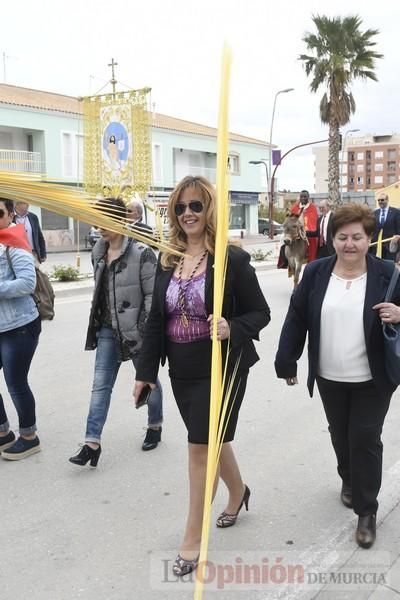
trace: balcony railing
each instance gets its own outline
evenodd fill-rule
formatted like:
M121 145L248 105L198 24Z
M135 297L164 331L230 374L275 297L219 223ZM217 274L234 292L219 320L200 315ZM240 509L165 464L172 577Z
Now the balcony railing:
M211 183L216 184L216 169L212 168L202 167L187 165L188 166L180 165L175 167L175 183L177 183L184 177L188 175L197 176L203 176L208 179Z
M38 173L42 173L42 167L41 152L33 152L17 150L0 149L0 170L18 171Z

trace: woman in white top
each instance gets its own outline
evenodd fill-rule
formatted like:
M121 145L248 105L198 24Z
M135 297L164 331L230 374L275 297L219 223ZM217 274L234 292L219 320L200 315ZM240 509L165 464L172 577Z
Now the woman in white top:
M368 548L375 542L377 499L381 483L382 467L382 450L381 433L384 421L395 386L390 380L385 369L382 322L400 323L400 284L395 288L394 303L383 302L394 267L392 262L378 259L367 252L375 224L374 215L366 205L348 204L336 210L332 218L332 234L336 255L315 261L306 266L301 283L292 297L281 335L275 365L278 377L286 379L288 385L297 384L297 362L303 351L307 333L309 338L308 351L309 364L308 385L311 396L316 379L329 425L329 429L338 464L338 472L342 480L341 499L345 506L353 509L359 517L355 540L361 547Z

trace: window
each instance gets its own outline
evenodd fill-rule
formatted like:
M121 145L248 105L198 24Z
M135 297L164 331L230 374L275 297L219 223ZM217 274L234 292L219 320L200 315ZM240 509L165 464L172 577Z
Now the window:
M371 179L372 178L368 177L366 179L366 184L369 185L371 184Z
M363 184L363 178L362 176L358 176L357 179L357 183L358 185Z
M396 163L395 161L391 161L387 163L387 170L390 172L395 172L396 170Z
M375 176L374 181L375 179L375 183L382 184L383 182L383 176Z
M366 151L366 160L371 160L371 151Z
M229 229L246 229L246 220L245 205L237 205L235 204L230 206L230 220Z
M396 149L389 149L388 152L388 160L395 160L396 158Z
M357 172L363 172L364 168L364 165L362 164L358 164L357 167Z
M383 170L383 164L381 163L376 163L375 166L375 171L378 172L382 172Z
M354 177L350 177L349 180L350 184L353 184L354 182Z
M62 132L61 154L62 158L62 177L75 178L82 181L83 175L83 135L72 132Z
M389 174L388 177L388 184L392 184L396 182L397 180L397 176L394 174Z
M152 149L152 159L153 181L154 184L161 184L163 179L162 164L162 149L160 144L153 144Z
M364 152L358 152L357 155L357 160L363 160L364 158Z
M375 151L375 158L383 158L383 151Z
M239 175L240 173L240 166L239 155L237 154L229 154L228 159L228 171L230 174Z
M349 161L353 161L355 160L355 156L354 152L349 152L348 155L348 159Z

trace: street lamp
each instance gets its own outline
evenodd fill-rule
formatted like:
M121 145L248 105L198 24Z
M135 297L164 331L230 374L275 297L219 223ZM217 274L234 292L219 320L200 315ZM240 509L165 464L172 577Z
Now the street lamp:
M360 131L360 129L352 129L346 131L345 134L342 144L341 162L340 167L340 202L342 205L343 201L343 172L344 152L346 144L346 141L348 134L353 133ZM347 174L347 182L348 180L348 172ZM348 190L348 185L347 188Z
M272 155L271 157L272 151L272 139L273 127L275 112L277 98L280 94L289 92L294 91L294 88L286 88L276 92L274 99L272 115L271 120L270 130L269 141L269 173L271 173Z
M272 139L273 127L275 112L277 98L279 94L286 93L294 91L294 88L286 88L276 92L274 99L272 115L271 120L269 142L269 156L268 165L264 160L256 161L249 161L250 164L264 164L266 169L267 183L267 191L269 199L269 238L273 239L274 235L273 214L273 201L274 203L272 180L271 176L272 168Z
M271 190L272 186L271 176L272 170L272 140L273 126L275 113L276 103L278 95L289 92L294 91L294 88L286 88L276 92L274 99L272 115L271 120L269 142L269 170L270 178L268 181L269 203L269 211L270 227L269 236L272 240L273 236L273 204L274 200L273 195Z

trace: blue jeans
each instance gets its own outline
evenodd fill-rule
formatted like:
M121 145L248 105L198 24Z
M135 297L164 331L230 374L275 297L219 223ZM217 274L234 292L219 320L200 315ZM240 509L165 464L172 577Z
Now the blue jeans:
M93 384L85 437L86 442L100 443L102 431L107 418L112 392L121 363L118 360L117 344L112 329L108 327L102 327L98 334L98 343L96 353ZM159 381L157 378L156 387L152 392L149 398L148 405L148 426L153 427L160 426L163 420L162 405L162 389ZM135 366L139 358L138 355L132 358L133 365Z
M0 333L0 368L3 368L4 376L8 391L11 397L17 412L19 420L19 432L23 435L30 435L36 431L35 400L28 383L28 375L31 362L37 346L41 328L41 321L39 317L28 324L9 331ZM6 433L9 429L9 422L5 410L3 400L0 394L0 431Z

